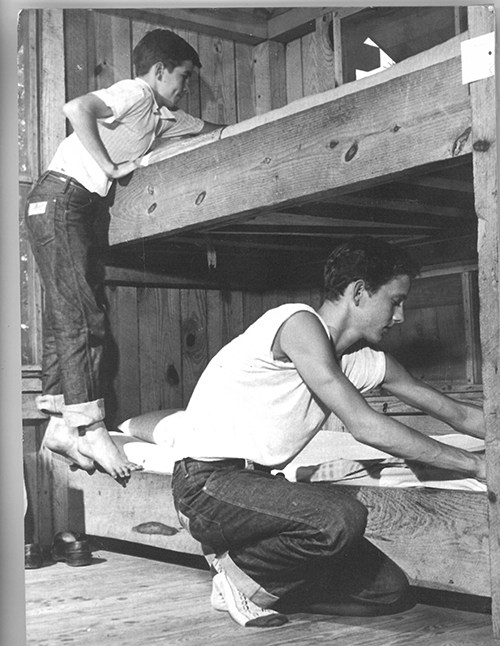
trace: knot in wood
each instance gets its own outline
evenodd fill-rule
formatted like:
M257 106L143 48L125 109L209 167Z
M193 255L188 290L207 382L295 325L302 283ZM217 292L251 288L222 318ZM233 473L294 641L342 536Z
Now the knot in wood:
M154 213L153 212L157 207L157 203L153 203L149 206L148 210L148 214Z
M272 163L271 162L271 158L270 157L266 157L265 159L264 157L263 163L268 164Z
M150 185L148 185L147 188L147 192L151 195L155 194L154 193L154 187Z
M490 142L486 140L479 140L473 143L473 149L477 152L484 152L488 151L491 146Z
M333 150L339 143L339 142L335 140L331 140L328 145L329 148Z
M401 126L400 126L396 124L392 129L392 131L396 133L397 132L401 129Z
M201 204L204 200L206 196L206 191L202 191L196 198L195 203L197 206Z
M454 157L460 155L469 137L471 132L471 128L469 126L455 141L452 148L452 156Z
M357 142L354 142L347 152L345 156L345 161L350 162L358 152L358 146Z

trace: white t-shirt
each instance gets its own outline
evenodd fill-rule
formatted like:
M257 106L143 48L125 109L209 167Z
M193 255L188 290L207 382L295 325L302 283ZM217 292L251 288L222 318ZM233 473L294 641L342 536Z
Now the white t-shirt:
M229 458L243 458L271 467L282 468L294 458L322 427L330 411L314 394L304 382L292 362L273 359L272 348L278 330L289 317L299 311L310 311L318 317L330 337L329 329L319 315L310 306L295 303L283 305L268 311L242 334L227 345L211 360L198 382L186 410L182 431L176 436L174 448L177 460L186 457L211 460ZM341 357L341 369L361 393L371 389L383 382L386 366L385 353L365 347Z
M142 78L121 80L108 88L92 92L98 97L114 112L108 119L98 120L99 133L112 161L117 164L138 159L148 152L157 137L174 137L197 134L203 129L204 121L188 114L181 110L171 111L164 107L159 108L151 88ZM76 134L73 133L61 142L48 168L50 170L57 171L74 178L89 190L103 196L107 194L112 182L82 144Z

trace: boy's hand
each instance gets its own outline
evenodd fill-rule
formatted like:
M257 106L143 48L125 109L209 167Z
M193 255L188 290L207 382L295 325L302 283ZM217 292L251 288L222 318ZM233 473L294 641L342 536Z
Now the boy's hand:
M114 164L109 168L104 169L105 173L112 179L118 179L127 175L134 171L135 169L140 167L140 159L134 161L119 163L121 164Z

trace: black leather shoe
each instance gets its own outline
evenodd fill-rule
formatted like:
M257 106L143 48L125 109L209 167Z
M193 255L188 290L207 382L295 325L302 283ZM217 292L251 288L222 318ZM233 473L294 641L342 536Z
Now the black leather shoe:
M25 569L35 569L40 568L43 564L43 558L40 546L36 543L25 544Z
M89 542L85 537L78 533L66 531L57 533L54 537L51 548L51 553L52 559L56 562L66 562L68 565L76 567L90 564L92 559L92 554Z

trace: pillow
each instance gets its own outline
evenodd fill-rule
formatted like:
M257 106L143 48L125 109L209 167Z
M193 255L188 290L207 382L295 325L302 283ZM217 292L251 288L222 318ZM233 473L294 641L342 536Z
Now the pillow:
M185 411L180 409L170 409L168 410L153 411L129 419L118 425L119 430L126 434L144 441L157 444L164 444L169 446L173 446L176 433L181 432Z

